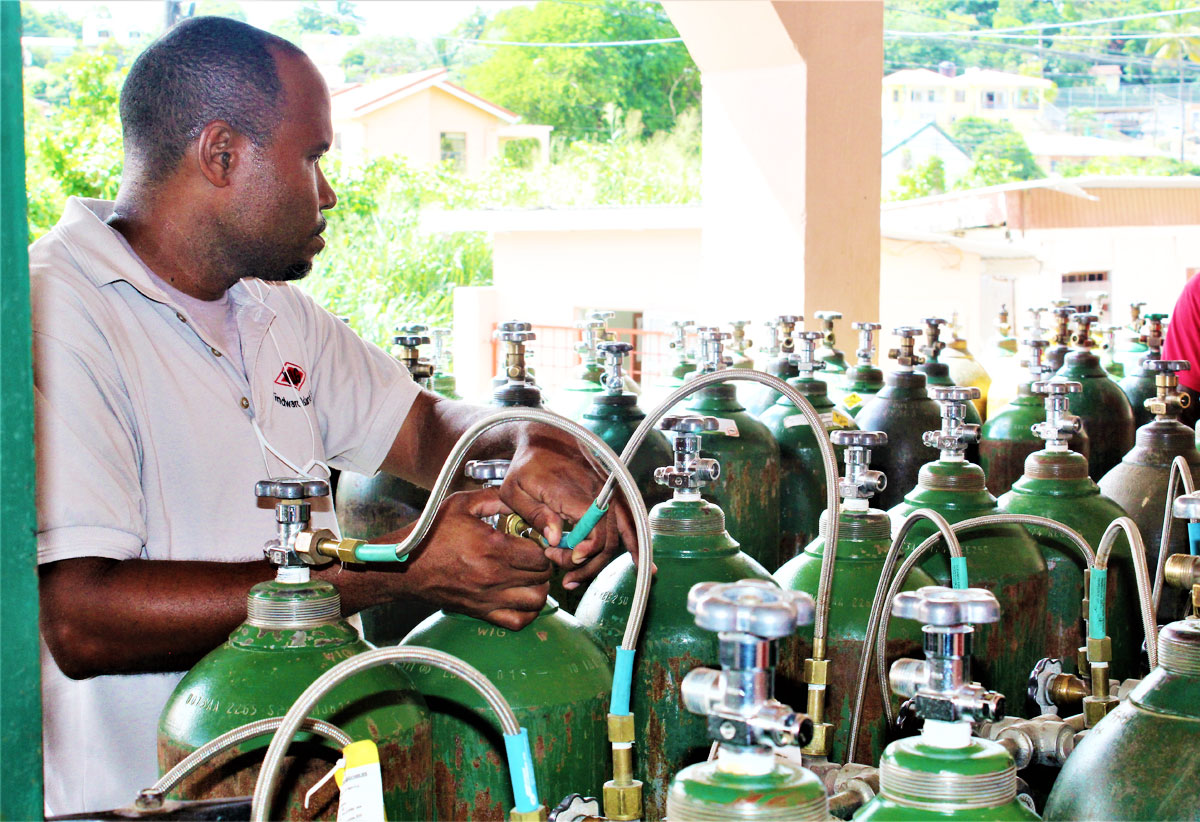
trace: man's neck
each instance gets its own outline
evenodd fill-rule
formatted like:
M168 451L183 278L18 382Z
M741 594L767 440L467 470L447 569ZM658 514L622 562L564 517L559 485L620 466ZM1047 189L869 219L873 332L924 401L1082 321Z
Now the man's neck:
M211 301L219 299L226 293L230 285L213 268L214 256L210 250L198 248L194 238L196 220L155 204L154 200L119 196L108 224L123 236L137 255L158 277L179 291L200 300ZM155 198L162 202L173 198ZM184 231L180 226L190 226Z

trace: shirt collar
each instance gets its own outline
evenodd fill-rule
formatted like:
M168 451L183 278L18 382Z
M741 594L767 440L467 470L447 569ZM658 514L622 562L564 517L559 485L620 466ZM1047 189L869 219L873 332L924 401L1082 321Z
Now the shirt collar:
M77 197L71 196L68 200L58 225L63 239L71 249L79 267L98 288L117 282L126 281L149 299L179 309L175 303L148 274L142 261L136 258L107 223L116 208L113 201ZM245 281L239 281L228 291L232 300L239 308L248 304L260 304L259 300L250 294ZM259 291L266 296L272 292L267 282L255 281ZM262 302L269 319L276 313Z

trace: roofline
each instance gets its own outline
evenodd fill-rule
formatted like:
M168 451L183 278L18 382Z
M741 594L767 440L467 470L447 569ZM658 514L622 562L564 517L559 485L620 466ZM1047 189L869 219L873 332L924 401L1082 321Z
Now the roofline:
M1084 189L1125 188L1148 188L1152 189L1181 188L1200 188L1200 176L1170 176L1134 175L1115 176L1092 175L1077 177L1058 177L1016 182L952 192L943 194L882 204L883 211L899 210L916 205L944 202L999 193L1036 189L1054 190L1094 200Z
M881 157L886 157L894 151L900 148L906 144L927 128L932 127L946 138L949 142L969 159L973 156L962 144L951 136L933 120L929 120L923 125L912 132L902 140L894 145L882 154Z
M437 88L504 121L510 125L514 125L521 119L519 114L470 92L447 79L449 72L444 66L425 77L417 79L407 85L394 89L374 99L355 106L348 111L348 119L356 119L406 98L428 88ZM350 89L365 87L361 84Z
M1034 250L1019 245L971 238L965 238L938 232L887 228L881 227L881 239L947 245L971 253L978 254L981 258L1002 259L1027 259L1041 262Z

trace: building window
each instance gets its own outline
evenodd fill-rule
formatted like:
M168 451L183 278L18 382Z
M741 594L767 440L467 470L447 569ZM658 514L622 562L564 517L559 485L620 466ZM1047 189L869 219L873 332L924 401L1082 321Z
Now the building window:
M982 104L984 109L1002 109L1006 107L1004 92L996 91L986 91L982 93Z
M932 103L936 101L936 94L935 90L927 90L927 101Z
M898 89L893 89L893 102L897 103L901 101L901 91Z
M461 171L465 170L465 152L466 134L462 132L441 132L440 137L440 161L449 163L454 170Z
M920 92L915 90L910 93L910 98L911 102L920 102Z
M966 91L962 89L957 89L959 90L955 90L954 97L954 103L966 103Z
M1019 109L1038 109L1039 96L1037 89L1021 89L1017 92L1016 107Z
M1102 283L1108 281L1108 272L1104 271L1096 272L1077 272L1062 275L1061 279L1063 284L1087 283Z

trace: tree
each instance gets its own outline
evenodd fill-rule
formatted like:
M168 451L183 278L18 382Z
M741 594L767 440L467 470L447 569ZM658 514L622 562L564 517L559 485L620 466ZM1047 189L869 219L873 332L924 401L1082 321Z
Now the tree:
M1044 176L1022 136L1008 122L975 117L965 117L956 121L951 127L950 136L970 152L973 160L980 168L980 173L974 176L994 176L1003 170L1010 175L1010 179L1025 180ZM1008 165L999 165L995 161L1004 160ZM983 162L985 156L992 160Z
M296 43L304 34L311 33L345 35L356 35L360 33L358 24L363 19L354 12L354 3L338 0L334 13L327 12L314 0L310 0L298 9L294 17L274 23L269 29L274 33Z
M346 53L340 65L344 69L347 82L367 82L382 76L393 75L422 70L437 65L437 59L429 49L410 37L379 36L364 38Z
M927 196L931 196L946 193L946 184L944 164L940 157L933 156L925 163L917 166L899 175L897 179L898 187L889 194L888 200L904 200Z
M249 22L246 13L241 4L235 0L201 0L195 5L194 16L219 16L243 22Z
M1200 28L1195 23L1195 15L1177 15L1169 17L1156 19L1156 27L1164 36L1146 41L1145 52L1153 55L1156 60L1178 64L1178 83L1180 103L1180 162L1185 163L1187 120L1185 89L1185 69L1187 61L1200 62ZM1178 0L1172 0L1167 5L1170 10L1182 8Z
M40 12L30 3L21 3L22 36L54 37L71 37L78 38L82 36L82 25L80 21L70 17L60 9Z
M556 135L570 140L611 138L614 118L606 115L606 107L624 112L639 111L645 133L670 129L684 110L699 104L699 73L682 42L621 47L585 48L496 47L489 58L467 71L467 85L472 91L520 113L527 121L554 125ZM596 42L669 38L679 36L660 5L633 0L572 0L571 4L542 1L531 7L519 6L499 12L484 31L486 39L520 42Z

